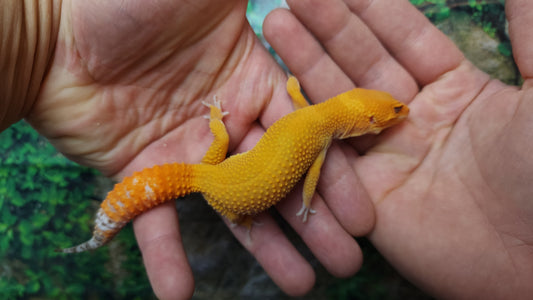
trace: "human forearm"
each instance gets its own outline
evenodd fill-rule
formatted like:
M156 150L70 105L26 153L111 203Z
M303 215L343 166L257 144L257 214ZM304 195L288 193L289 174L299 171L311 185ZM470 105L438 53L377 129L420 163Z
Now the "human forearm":
M48 0L44 1L30 0L23 1L15 0L0 0L0 101L0 131L21 119L27 115L36 99L50 59L54 50L58 29L61 4L61 0Z

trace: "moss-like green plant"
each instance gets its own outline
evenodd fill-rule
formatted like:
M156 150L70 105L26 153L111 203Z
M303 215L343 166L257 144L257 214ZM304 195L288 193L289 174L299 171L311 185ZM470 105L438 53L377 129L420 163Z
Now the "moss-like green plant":
M481 25L486 32L494 36L498 29L496 25L503 24L505 16L504 13L504 0L465 0L461 1L439 0L410 0L410 2L422 11L433 22L438 22L448 18L453 9L456 9L468 12L472 17L473 21Z
M438 22L448 18L450 14L455 10L466 12L471 16L473 22L477 24L488 34L492 37L499 37L502 42L498 48L499 52L506 57L512 57L512 51L510 43L505 31L505 23L504 0L467 0L461 1L439 0L410 0L410 2L418 8L433 22Z
M501 36L505 36L504 31L505 18L504 7L504 3L501 1L474 1L470 0L468 6L464 6L463 9L467 11L472 17L472 20L481 26L486 33L493 37L497 35Z
M2 267L0 271L0 294L3 299L12 299L33 297L50 299L113 298L132 299L138 297L144 299L152 297L152 293L144 272L139 253L135 246L131 228L120 238L116 248L123 249L120 255L125 256L118 270L109 267L117 258L110 254L109 247L94 252L69 255L54 252L55 248L72 245L89 237L94 213L98 202L94 201L94 193L96 172L76 165L57 153L51 145L24 122L19 122L0 134L0 259Z
M432 22L439 21L443 20L448 18L450 14L450 8L446 0L410 0L410 2L421 10Z

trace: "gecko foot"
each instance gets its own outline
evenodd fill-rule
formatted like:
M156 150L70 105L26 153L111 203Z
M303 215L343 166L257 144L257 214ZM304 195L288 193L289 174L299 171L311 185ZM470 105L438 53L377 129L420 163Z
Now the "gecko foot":
M312 209L308 206L304 204L303 204L301 209L300 210L296 215L296 216L300 216L303 215L303 220L301 220L305 223L307 221L308 215L309 213L314 214L316 213L316 211Z
M252 216L243 216L236 220L237 221L232 221L232 220L228 218L230 222L230 227L233 228L239 227L243 226L246 231L246 241L245 241L247 245L251 245L252 241L251 231L253 226L261 226L264 224L262 223L254 220Z
M203 117L210 120L214 119L218 119L222 120L223 117L229 114L229 112L223 111L222 110L221 106L221 102L215 94L213 97L213 103L210 103L206 101L202 101L202 104L207 107L210 108L210 114L206 115Z

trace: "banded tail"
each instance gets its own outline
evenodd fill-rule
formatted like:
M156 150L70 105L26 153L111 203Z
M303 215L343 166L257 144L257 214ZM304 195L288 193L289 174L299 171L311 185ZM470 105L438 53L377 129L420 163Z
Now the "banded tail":
M128 222L141 213L155 206L173 199L181 197L190 193L198 191L194 184L194 165L179 163L167 164L145 169L139 172L135 172L131 177L127 177L120 183L116 184L106 197L96 215L94 232L91 239L77 246L57 250L58 252L69 253L76 253L96 249L104 245L112 239Z

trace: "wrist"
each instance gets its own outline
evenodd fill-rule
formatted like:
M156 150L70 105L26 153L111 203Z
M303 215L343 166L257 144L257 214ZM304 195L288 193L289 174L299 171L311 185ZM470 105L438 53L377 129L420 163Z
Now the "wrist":
M0 57L0 131L8 127L26 116L32 107L37 97L41 83L54 49L59 27L59 20L61 4L60 0L35 1L31 0L24 1L14 0L0 0L0 38L1 42Z

